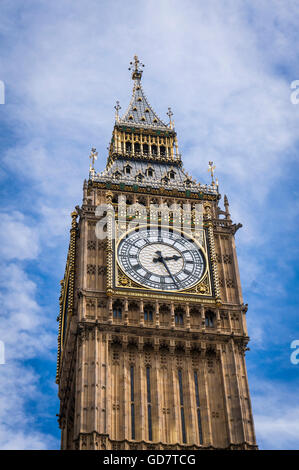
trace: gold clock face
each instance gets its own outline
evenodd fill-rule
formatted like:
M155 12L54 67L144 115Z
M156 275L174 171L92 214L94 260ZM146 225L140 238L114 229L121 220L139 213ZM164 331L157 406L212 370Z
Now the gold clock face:
M117 253L118 257L118 261L123 271L135 282L145 287L152 289L166 291L179 291L187 289L198 283L205 273L206 267L206 260L202 250L195 240L179 231L161 227L143 227L136 231L129 232L123 237L119 243Z

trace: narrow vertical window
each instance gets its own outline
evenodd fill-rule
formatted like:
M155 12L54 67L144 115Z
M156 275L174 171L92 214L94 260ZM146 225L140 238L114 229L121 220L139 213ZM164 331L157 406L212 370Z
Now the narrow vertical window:
M152 322L153 320L153 309L150 307L145 307L144 312L144 320L147 322Z
M194 371L194 375L195 391L196 400L197 414L198 426L199 438L200 444L203 444L202 430L201 417L200 405L199 394L198 379L198 375L196 371Z
M134 393L134 368L132 365L130 369L131 388L131 437L134 441L135 439L135 412Z
M116 319L122 319L122 308L120 307L115 306L113 309L113 317Z
M179 384L180 402L181 422L182 431L182 435L183 443L186 443L186 433L185 420L184 409L183 390L182 376L182 372L179 368L178 373Z
M150 367L147 367L146 370L147 390L147 397L148 421L148 437L149 441L152 441L152 421L151 406L152 408L151 399L151 393L150 374Z

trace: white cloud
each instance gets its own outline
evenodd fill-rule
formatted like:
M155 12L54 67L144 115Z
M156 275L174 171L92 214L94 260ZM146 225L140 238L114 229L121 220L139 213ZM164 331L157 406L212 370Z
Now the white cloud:
M262 380L256 381L252 380L251 384L253 403L254 403L253 412L258 444L262 449L298 449L299 445L299 413L297 388L288 388L283 382Z
M39 243L37 231L33 227L29 225L22 213L18 211L14 211L11 213L0 212L0 254L2 258L7 260L14 259L22 260L35 259L39 252Z
M36 296L37 286L19 266L15 264L10 264L5 266L1 265L0 276L0 299L2 307L0 330L0 339L5 342L6 361L18 359L22 360L45 354L49 357L56 340L53 328L53 320L47 317L47 310L43 309L37 302L35 298Z
M0 450L30 450L37 449L58 448L58 441L52 436L35 429L36 416L30 415L26 410L27 401L38 401L46 398L38 391L40 377L32 370L10 362L0 367Z
M0 265L0 300L2 307L0 317L0 340L4 342L5 348L5 363L0 366L0 449L35 449L58 448L58 443L53 436L39 432L36 423L39 416L35 413L31 415L27 408L29 402L40 403L44 402L48 399L39 389L39 383L41 379L34 370L27 365L25 361L31 359L42 359L55 360L54 350L56 345L55 319L49 317L47 310L42 308L36 301L37 285L28 276L18 264L12 263L6 265Z

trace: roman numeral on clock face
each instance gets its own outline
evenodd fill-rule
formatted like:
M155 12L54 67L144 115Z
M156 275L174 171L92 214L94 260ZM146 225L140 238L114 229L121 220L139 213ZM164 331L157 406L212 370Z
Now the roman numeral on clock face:
M183 272L188 275L191 275L192 273L193 272L186 269L184 269Z
M142 267L139 263L137 263L133 265L132 266L135 271L139 271L137 270L142 269Z

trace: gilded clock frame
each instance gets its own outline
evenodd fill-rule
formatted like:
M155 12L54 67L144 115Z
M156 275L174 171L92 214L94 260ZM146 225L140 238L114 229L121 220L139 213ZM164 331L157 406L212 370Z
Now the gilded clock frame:
M160 227L169 230L173 230L186 236L192 239L201 250L205 259L205 270L199 281L191 287L186 289L166 291L159 290L149 287L145 287L132 280L121 268L118 258L118 247L123 238L130 233L135 231L137 227L123 231L119 236L119 230L115 229L116 237L114 242L113 257L113 264L110 268L113 271L112 274L113 283L112 288L108 287L107 292L110 295L124 295L129 294L135 296L147 298L156 298L174 300L182 300L197 301L201 298L211 302L215 297L212 279L209 252L210 252L209 241L206 230L203 228L203 243L200 244L192 230L190 234L178 228L167 225L155 225L153 227ZM140 224L138 228L144 228L150 225L147 223L145 224ZM109 261L108 263L108 269L109 271ZM185 298L188 294L188 299Z

